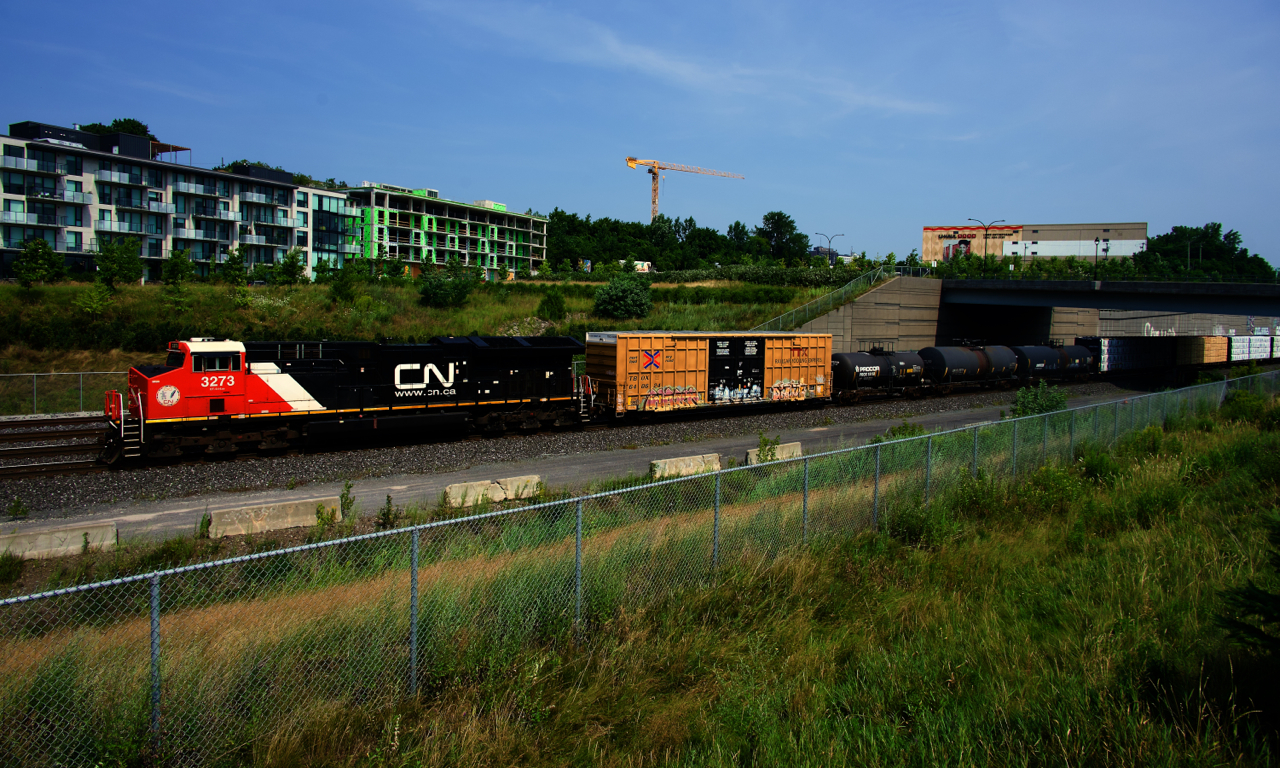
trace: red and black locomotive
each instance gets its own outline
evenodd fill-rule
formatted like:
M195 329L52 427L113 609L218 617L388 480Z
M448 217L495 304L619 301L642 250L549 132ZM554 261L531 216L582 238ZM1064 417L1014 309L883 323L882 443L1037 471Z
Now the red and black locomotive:
M137 457L158 458L301 446L350 434L420 430L458 434L475 429L488 433L580 424L588 418L585 398L573 372L573 355L584 353L584 344L570 337L470 337L439 337L422 344L355 342L240 342L199 338L171 343L164 364L131 368L127 392L106 392L106 414L109 421L105 461Z

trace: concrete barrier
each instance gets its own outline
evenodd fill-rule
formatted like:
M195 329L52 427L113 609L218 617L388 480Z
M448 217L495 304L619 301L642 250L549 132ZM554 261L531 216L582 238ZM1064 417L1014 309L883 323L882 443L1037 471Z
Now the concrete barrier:
M299 501L215 511L210 514L210 537L215 538L317 525L317 507L322 506L333 513L335 522L341 520L341 508L339 497L326 497Z
M721 470L720 457L717 453L703 455L674 458L651 461L650 472L654 479L660 479L693 475Z
M541 480L539 475L527 475L500 479L495 482L504 490L506 500L514 500L530 498L536 495Z
M107 551L115 548L118 536L115 522L77 525L0 536L0 552L10 552L25 559L34 559L81 554L87 542L89 548Z
M791 442L793 443L781 444L776 447L776 451L775 460L798 458L803 456L800 442ZM758 458L759 449L749 449L746 455L746 465L755 465L761 463Z
M479 482L457 483L445 487L446 502L449 506L456 507L472 506L486 499L492 502L504 501L507 497L503 487L497 483L489 481L477 481Z

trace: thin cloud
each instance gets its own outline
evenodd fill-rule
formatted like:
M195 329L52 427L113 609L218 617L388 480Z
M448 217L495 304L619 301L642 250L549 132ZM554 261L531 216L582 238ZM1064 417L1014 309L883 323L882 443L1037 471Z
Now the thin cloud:
M129 84L136 88L158 92L197 102L216 106L225 103L222 98L208 92L162 82L153 81L133 80Z
M750 95L803 104L821 99L847 110L863 108L894 112L926 113L940 111L936 105L877 94L837 78L816 77L796 70L762 68L712 62L625 40L610 27L575 15L554 12L542 6L476 2L457 4L427 1L420 6L431 12L445 15L523 45L526 53L546 60L604 69L628 71L660 79L687 90L720 94Z

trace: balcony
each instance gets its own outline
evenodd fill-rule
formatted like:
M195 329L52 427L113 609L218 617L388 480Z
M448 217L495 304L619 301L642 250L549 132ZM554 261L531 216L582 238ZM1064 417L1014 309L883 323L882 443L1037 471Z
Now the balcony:
M239 220L246 224L264 225L268 226L298 228L302 226L300 219L296 218L280 218L258 217L252 217L247 214L242 213Z
M95 177L98 181L139 186L145 186L142 174L131 174L109 171L99 170L95 172Z
M92 193L78 192L67 190L61 190L47 196L46 199L51 199L74 204L91 205L95 202Z
M216 240L223 239L218 237L215 230L207 229L185 229L173 228L173 237L176 239L187 239Z
M255 235L243 233L239 235L239 241L244 244L267 245L267 238L262 235Z
M228 221L239 221L240 215L233 211L204 207L193 207L190 212L193 217L216 219Z
M262 204L275 204L273 197L268 195L258 193L241 191L239 195L240 200L244 202L250 202Z
M4 211L0 213L0 222L7 224L13 224L62 227L66 225L66 217L59 217L53 215Z
M339 244L336 250L340 253L358 254L362 252L361 246L352 244Z
M66 166L63 164L12 157L6 155L2 157L2 168L58 175L65 175L67 171Z
M93 222L95 230L100 231L132 233L143 233L143 227L141 223L136 223L125 221L101 220L96 220Z
M64 240L57 240L53 249L58 252L69 253L82 253L86 252L86 246L82 243L71 244Z
M174 182L173 187L174 191L183 193L204 195L217 197L221 196L216 187L196 184L187 182Z

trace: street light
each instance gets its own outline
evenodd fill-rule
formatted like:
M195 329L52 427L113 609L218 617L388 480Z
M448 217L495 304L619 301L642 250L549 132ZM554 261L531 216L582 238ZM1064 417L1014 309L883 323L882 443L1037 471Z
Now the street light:
M837 234L832 236L828 236L822 233L814 233L817 235L824 237L828 239L828 258L829 266L832 266L831 256L833 251L832 246L832 239L843 236L843 234Z
M989 228L997 223L1001 223L1006 220L996 220L989 223L985 224L980 220L972 218L967 219L976 222L984 227L984 256L988 254L988 232Z
M1095 237L1095 259L1094 280L1097 281L1097 273L1098 251L1100 243L1101 242L1100 237Z

